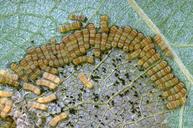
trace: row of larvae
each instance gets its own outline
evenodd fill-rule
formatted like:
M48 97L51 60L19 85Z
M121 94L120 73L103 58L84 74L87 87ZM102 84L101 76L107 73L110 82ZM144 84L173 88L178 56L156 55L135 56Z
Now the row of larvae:
M168 102L167 103L166 107L169 109L173 109L185 104L186 98L186 89L183 83L172 73L172 69L171 68L166 61L162 59L160 55L156 50L152 40L148 39L147 41L149 42L142 50L139 55L139 58L138 65L144 69L148 69L147 70L146 74L148 75L155 85L157 87L161 90L163 91L163 98L166 98Z

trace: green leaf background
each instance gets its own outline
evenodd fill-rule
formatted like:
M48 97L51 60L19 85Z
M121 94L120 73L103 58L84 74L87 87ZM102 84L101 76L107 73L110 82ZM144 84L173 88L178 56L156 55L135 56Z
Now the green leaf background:
M89 19L89 22L93 22L98 25L100 15L105 14L109 15L111 20L111 24L115 24L123 26L128 25L133 26L147 35L152 35L156 34L152 30L137 13L135 9L130 5L132 0L126 0L58 0L8 0L1 0L0 3L0 68L5 68L10 62L19 61L25 53L26 49L31 46L37 46L47 42L51 37L56 36L59 42L60 37L60 33L57 32L57 26L66 22L71 22L66 18L70 13L74 13L86 15ZM193 74L193 35L193 1L187 0L179 1L181 0L136 0L136 2L144 12L159 29L160 31L167 39L172 48L177 54L191 74ZM172 65L173 65L175 73L184 81L189 92L187 104L183 107L173 111L171 111L167 120L171 128L189 128L193 127L193 106L193 96L191 87L193 83L189 82L179 69L178 65L173 60L169 60Z

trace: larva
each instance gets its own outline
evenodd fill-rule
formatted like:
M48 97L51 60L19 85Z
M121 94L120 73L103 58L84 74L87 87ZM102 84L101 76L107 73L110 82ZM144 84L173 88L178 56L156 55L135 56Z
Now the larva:
M89 31L89 40L90 38L89 42L91 46L93 46L95 41L96 29L94 24L93 23L89 23L87 27L87 28Z
M81 22L77 21L78 22L75 22L63 25L59 27L59 32L63 33L68 32L74 30L80 29L82 25Z
M60 114L55 116L49 123L50 126L55 127L60 121L68 119L68 114L65 112L61 113Z
M69 51L72 58L76 58L76 57L81 55L81 52L80 52L76 38L74 34L70 34L72 35L69 35L69 40L71 41L67 44L66 44L68 51Z
M6 70L2 70L1 68L0 72L0 76L1 75L5 76L13 80L17 81L18 79L18 75L10 72Z
M41 70L39 69L35 69L35 70L31 75L30 73L29 79L32 80L36 80L41 74Z
M39 104L40 103L46 104L51 102L57 99L56 95L54 94L49 95L44 97L40 97L36 100Z
M33 84L28 83L24 83L23 85L23 89L29 91L33 92L34 94L38 95L42 94L41 93L40 87L39 89L38 87L33 85Z
M59 77L53 74L46 72L44 72L42 77L45 79L50 80L50 81L55 83L56 84L60 84L61 81Z
M118 28L118 30L117 30L113 40L112 43L112 47L116 48L120 39L121 36L123 32L123 29L122 28Z
M31 108L34 109L45 111L47 111L48 107L48 106L44 104L38 103L35 102L35 103L30 104Z
M1 111L0 116L3 118L7 117L12 108L12 103L13 105L12 100L5 98L1 98L0 101L0 103L3 107Z
M134 59L138 57L141 51L141 49L139 49L131 53L128 53L127 59L130 60Z
M168 102L166 106L168 109L174 109L185 104L186 100L186 97L183 97L177 100Z
M89 40L89 32L87 28L83 29L82 30L84 43L84 47L86 48L87 51L90 47Z
M80 52L83 54L87 53L86 52L86 48L84 46L83 37L82 32L77 30L77 31L74 32L74 34L78 42Z
M36 81L36 84L42 86L48 87L48 88L53 90L53 88L54 90L57 86L58 85L48 80L42 79L40 79Z
M112 48L111 42L112 42L116 33L118 29L117 26L113 26L115 25L111 26L109 35L107 40L106 47L107 51L108 50Z
M184 89L184 84L181 82L179 83L173 87L164 91L162 95L163 97L167 97L175 94L181 90Z
M6 91L0 91L0 97L10 97L14 94L12 92Z
M184 87L183 89L176 93L176 94L171 95L166 99L169 101L173 101L181 98L186 96L186 89Z
M158 79L161 78L165 75L171 72L171 67L170 66L166 66L166 67L162 69L156 73L151 76L150 78L153 82L154 81Z
M101 45L100 49L101 51L105 51L106 49L106 45L108 37L108 34L104 33L102 33L101 36Z
M73 61L72 60L73 64L78 65L85 63L93 64L94 62L94 57L92 56L81 56L77 58L76 57Z
M166 61L162 61L160 62L156 65L147 71L147 75L150 76L151 76L160 70L166 67L167 66L167 62Z
M99 33L97 33L95 39L94 49L93 53L94 51L94 56L98 58L101 56L101 49L100 51L101 45L101 34Z
M50 67L45 65L41 65L40 68L42 70L45 72L51 73L52 74L56 74L54 75L58 74L58 70L55 68Z
M118 48L123 48L125 42L127 38L127 37L131 31L131 27L124 27L123 32L118 43Z
M78 77L79 79L83 84L86 88L91 89L93 88L93 84L92 83L87 77L84 73L80 73Z
M145 53L146 54L142 56L141 52L142 53L144 51L141 51L139 56L140 57L142 58L138 60L138 66L142 66L146 61L156 53L155 49L151 49Z
M143 33L139 32L137 32L137 34L133 40L131 42L129 46L129 51L131 51L141 48L141 44L139 43L143 40L144 36Z
M172 55L173 57L172 52L162 39L160 35L156 35L154 38L154 41L160 48L164 53L164 55L168 56L169 58L169 56L172 57Z
M125 42L123 47L123 51L128 52L129 50L129 48L131 44L132 40L134 40L138 33L135 29L132 28L132 29L127 37L126 41Z
M103 32L108 33L109 30L108 25L108 16L104 15L100 17L100 32Z
M147 46L150 47L148 45L154 44L153 43L151 37L147 36L144 38L143 39L140 43L141 47L143 48Z
M0 73L0 84L6 84L17 87L19 84L19 82L13 79L16 79L11 77L12 76L8 76L8 74L6 74L2 73L1 75Z
M71 14L73 15L69 15L68 17L71 21L72 20L83 22L86 22L87 21L87 17L83 15L77 15Z
M162 89L160 90L165 90L166 89L174 86L180 82L178 78L177 77L173 77L173 78L169 80L162 84L158 85L158 88Z
M155 54L144 63L143 66L145 69L147 68L157 61L159 61L161 59L159 53L157 53Z
M168 73L170 74L167 74L161 78L155 81L156 86L157 85L160 85L169 80L173 78L174 77L173 73Z

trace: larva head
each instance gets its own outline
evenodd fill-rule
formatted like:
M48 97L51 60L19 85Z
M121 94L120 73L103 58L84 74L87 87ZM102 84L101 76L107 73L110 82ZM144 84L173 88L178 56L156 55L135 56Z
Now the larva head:
M154 41L158 43L161 42L161 36L159 35L155 35L154 37Z
M79 30L78 30L74 32L74 34L76 38L80 38L82 35L81 31Z
M110 32L111 33L115 33L117 31L118 27L114 25L112 27L111 25Z
M94 62L94 57L92 56L88 56L87 58L87 62L91 64L95 63Z
M167 73L171 72L171 67L169 66L166 67L162 70Z
M95 25L93 23L89 23L87 26L88 29L91 30L95 29Z
M100 20L103 21L108 21L108 16L106 15L104 15L100 17Z
M165 61L161 61L159 64L159 65L161 68L161 69L167 66L167 62Z
M129 26L125 26L127 27L124 27L124 32L128 33L128 35L131 31L133 29Z

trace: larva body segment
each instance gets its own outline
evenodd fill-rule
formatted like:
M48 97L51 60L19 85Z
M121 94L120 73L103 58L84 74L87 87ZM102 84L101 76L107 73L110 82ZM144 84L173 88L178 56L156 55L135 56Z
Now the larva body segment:
M86 22L87 21L87 17L83 15L77 15L71 14L73 15L69 15L68 17L71 21L72 20L83 22Z
M171 73L171 67L170 66L166 66L166 67L162 69L156 73L151 76L150 78L153 82L154 81L161 78L165 75L169 73Z
M89 40L89 31L86 27L85 29L82 29L83 37L84 42L84 46L86 49L87 51L90 47Z
M57 86L58 85L48 80L42 79L40 79L36 81L36 84L42 86L48 87L48 88L53 90L53 88L54 90Z
M163 97L167 97L173 95L177 93L183 89L185 89L184 86L185 85L181 82L179 83L173 87L164 91L162 95Z
M118 28L118 30L117 30L113 40L112 43L112 47L115 48L118 46L118 43L123 32L123 28Z
M164 90L174 86L180 82L178 78L177 77L173 77L173 78L169 80L162 84L158 85L158 89L159 88L162 90Z
M131 53L128 53L127 59L130 60L134 59L138 57L141 51L141 49L139 49Z
M101 36L101 48L100 46L101 51L105 51L106 50L106 46L108 37L108 34L104 33L102 33Z
M33 84L28 83L24 83L23 85L23 89L29 91L33 92L34 94L38 95L42 94L41 93L40 87L39 89L38 87L33 85Z
M152 76L154 74L167 66L167 62L166 61L162 61L160 62L156 65L147 71L147 75L150 76Z
M55 116L49 123L50 126L55 127L59 122L63 120L68 119L68 114L65 112L61 113L60 114Z
M92 47L94 45L95 41L96 29L94 24L93 23L89 23L87 27L87 28L89 31L89 36L90 38L89 43Z
M71 31L80 29L82 25L81 22L77 21L78 22L75 22L63 25L59 27L59 32L62 33L68 32Z
M111 26L109 35L107 41L106 46L107 51L108 50L112 48L112 45L111 44L118 29L117 26L113 25L114 26Z
M41 103L46 104L51 102L57 99L56 95L54 94L49 95L44 97L39 97L37 100L38 103Z
M0 100L0 104L4 107L1 109L0 116L3 118L7 117L10 112L12 108L12 104L14 104L11 102L13 101L7 98L1 98Z
M38 103L35 102L35 103L30 104L31 108L34 109L45 111L49 110L48 109L48 106L44 104Z
M6 91L0 91L0 97L10 97L14 94L12 92Z
M102 15L104 16L100 16L100 32L108 33L109 29L108 24L108 19L109 19L107 15Z
M95 39L94 49L93 53L94 51L94 56L98 58L101 56L101 49L100 51L101 47L101 34L99 33L97 33Z
M143 66L145 69L152 65L154 63L160 60L161 58L160 59L160 55L161 54L157 53L155 54L144 63Z
M134 40L138 33L135 29L132 29L127 37L126 41L125 42L123 47L123 51L128 52L129 51L129 47L130 47L132 41Z
M139 59L139 61L138 61L138 66L142 66L149 58L152 57L156 52L154 49L150 49L149 51L145 52L143 56L141 56L142 55L142 52L144 52L144 51L141 51L139 56L141 59ZM141 56L141 57L140 56Z
M79 65L86 63L93 64L94 62L94 57L92 56L81 56L77 58L75 58L72 62L74 63L72 64Z
M166 44L162 39L160 35L156 35L155 34L154 41L160 48L164 53L164 55L169 56L167 57L172 57L172 55L173 57L172 52Z
M177 94L170 95L167 99L168 101L172 101L177 100L181 98L186 96L186 89L184 87L183 89L176 93Z
M79 80L83 83L84 87L89 88L87 89L92 89L93 87L93 86L92 82L88 79L84 73L80 73L78 77L79 77Z
M74 34L78 42L80 52L82 53L80 54L85 54L86 52L86 48L84 47L84 43L83 38L82 31L78 31L78 30L74 32Z
M186 100L186 97L183 97L177 100L168 102L166 105L167 108L170 109L174 109L181 106L185 104Z
M43 78L55 83L56 84L60 84L61 81L59 77L53 74L46 72L44 72L42 78L43 76Z
M123 48L125 42L127 38L127 36L128 36L132 29L131 27L126 27L128 26L124 27L123 32L118 43L118 48Z

